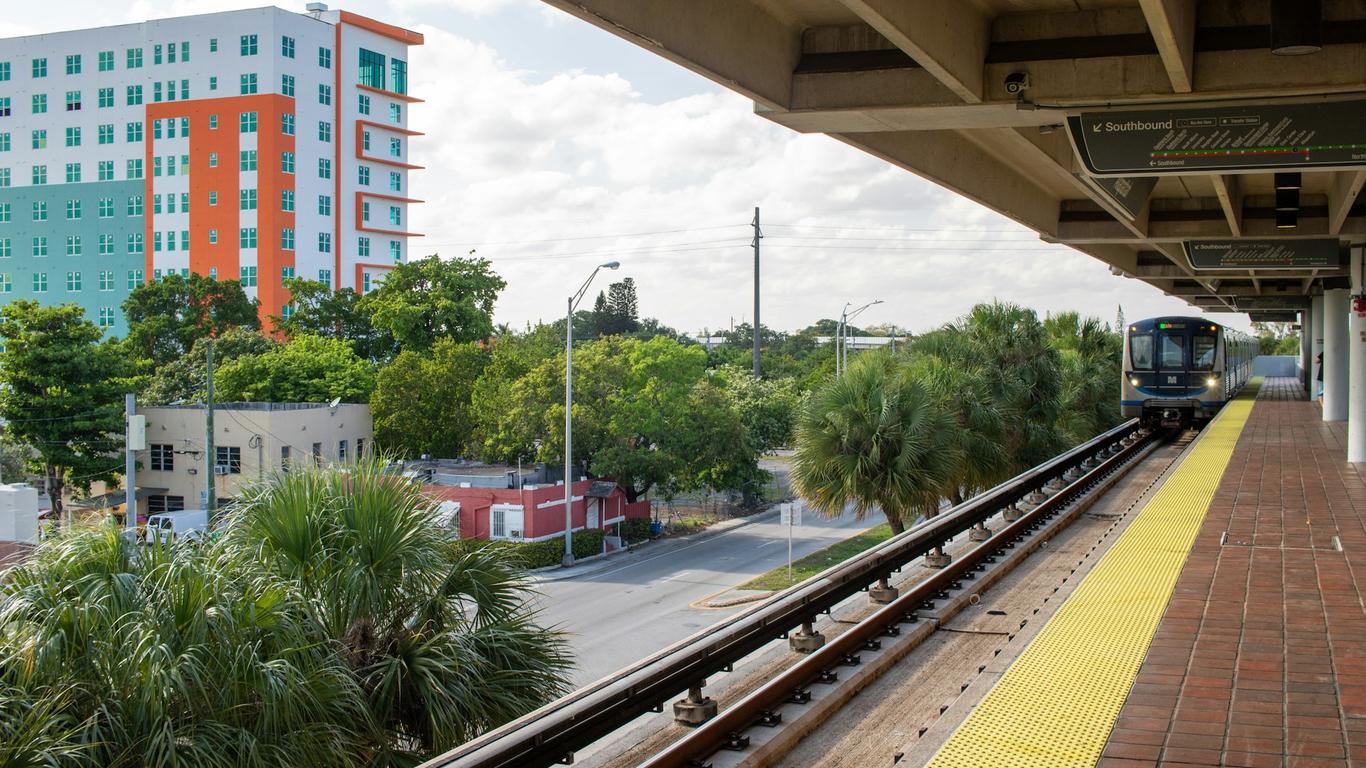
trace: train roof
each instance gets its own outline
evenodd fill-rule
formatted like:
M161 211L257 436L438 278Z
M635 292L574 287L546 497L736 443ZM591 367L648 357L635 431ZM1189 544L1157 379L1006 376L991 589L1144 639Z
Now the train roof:
M1133 321L1127 324L1126 332L1135 331L1151 331L1163 323L1182 324L1188 326L1203 326L1224 331L1225 333L1243 337L1247 336L1247 334L1204 317L1178 316L1163 316Z

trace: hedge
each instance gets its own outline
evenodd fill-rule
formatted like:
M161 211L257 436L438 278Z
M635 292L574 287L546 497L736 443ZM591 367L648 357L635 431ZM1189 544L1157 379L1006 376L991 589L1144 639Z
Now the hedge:
M635 543L647 541L651 538L651 529L652 521L647 518L631 518L620 523L620 535L626 543Z
M556 538L535 542L490 541L469 539L458 542L461 547L494 547L509 552L521 567L529 570L558 565L562 563L564 551L564 544L561 536ZM575 532L572 541L573 552L576 559L581 559L601 554L603 547L603 533L600 529Z

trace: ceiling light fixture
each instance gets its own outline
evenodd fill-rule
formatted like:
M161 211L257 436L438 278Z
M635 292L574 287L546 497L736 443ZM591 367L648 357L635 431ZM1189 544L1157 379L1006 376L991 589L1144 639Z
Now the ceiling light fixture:
M1277 210L1275 216L1276 225L1277 229L1293 229L1297 228L1298 211L1285 211Z
M1322 0L1271 0L1270 48L1272 53L1278 55L1303 55L1319 52L1322 48Z
M1301 174L1297 172L1283 172L1274 174L1274 181L1276 190L1288 190L1292 189L1297 190L1301 188Z

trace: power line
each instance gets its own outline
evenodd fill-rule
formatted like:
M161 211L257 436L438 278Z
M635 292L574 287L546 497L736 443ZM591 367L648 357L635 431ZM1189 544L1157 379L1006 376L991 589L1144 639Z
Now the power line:
M913 232L944 232L948 231L965 232L1000 233L1022 233L1021 228L1001 229L988 229L965 227L948 227L916 228L897 225L873 226L853 226L793 224L767 224L766 227L774 227L794 229L812 229L862 231L876 231L889 230Z
M429 245L440 247L471 246L498 246L540 244L574 241L599 240L618 238L641 237L665 234L674 234L737 228L750 226L742 224L730 224L700 227L642 232L562 237L533 240L505 241L477 241L434 243Z

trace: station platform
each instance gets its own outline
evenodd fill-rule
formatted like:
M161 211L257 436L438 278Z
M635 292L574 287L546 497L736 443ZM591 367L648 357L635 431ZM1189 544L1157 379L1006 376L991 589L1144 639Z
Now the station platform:
M1366 468L1344 462L1345 424L1324 422L1296 379L1272 378L1250 386L1214 420L1105 556L929 763L933 768L1062 766L1126 768L1215 766L1321 768L1366 764L1366 544Z

